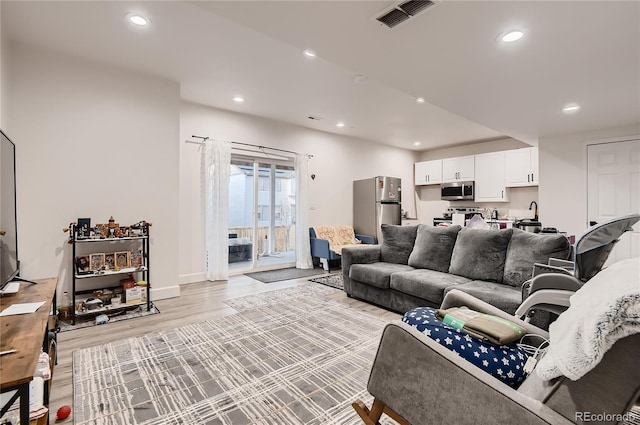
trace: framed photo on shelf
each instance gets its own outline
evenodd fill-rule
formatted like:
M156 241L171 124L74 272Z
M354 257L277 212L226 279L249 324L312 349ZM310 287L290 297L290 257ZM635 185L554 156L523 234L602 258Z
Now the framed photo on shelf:
M106 224L96 224L95 229L95 234L94 236L99 238L103 238L107 237L108 233L108 225Z
M91 220L90 218L78 218L77 227L76 225L77 238L79 239L90 238Z
M115 268L116 270L130 267L130 252L128 251L123 251L119 252L115 252Z
M108 270L114 270L115 268L115 253L105 253L105 269Z
M105 265L105 254L103 253L93 253L95 254L90 254L90 271L98 271L103 269Z
M125 237L129 236L129 227L125 226L120 226L117 232L117 237Z
M90 273L90 258L87 254L87 256L80 256L76 257L76 273L79 274L86 274Z
M142 250L138 250L136 251L131 251L130 254L130 267L135 267L135 268L143 266Z

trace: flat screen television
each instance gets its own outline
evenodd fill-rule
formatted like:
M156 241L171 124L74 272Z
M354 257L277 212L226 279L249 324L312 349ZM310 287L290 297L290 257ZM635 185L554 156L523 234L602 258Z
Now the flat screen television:
M17 221L16 198L15 151L15 145L4 132L0 129L1 136L0 147L0 291L12 280L18 276L19 272L19 267L17 243Z

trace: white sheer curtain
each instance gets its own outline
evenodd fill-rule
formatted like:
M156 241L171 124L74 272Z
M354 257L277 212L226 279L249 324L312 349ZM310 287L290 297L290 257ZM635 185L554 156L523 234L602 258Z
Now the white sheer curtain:
M296 225L295 229L296 235L296 239L295 243L296 249L296 267L300 269L312 269L313 265L310 250L309 229L309 201L308 197L309 189L308 156L304 154L296 154L295 162L296 178Z
M228 214L231 149L229 142L208 139L204 143L202 158L202 165L205 194L205 229L206 239L205 243L206 251L206 280L228 280Z

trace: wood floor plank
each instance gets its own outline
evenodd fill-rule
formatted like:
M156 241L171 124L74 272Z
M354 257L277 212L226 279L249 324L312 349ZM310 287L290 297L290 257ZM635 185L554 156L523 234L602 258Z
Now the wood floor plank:
M226 305L224 300L307 284L307 278L303 278L266 284L243 275L231 276L229 282L201 282L182 285L180 297L153 301L162 313L119 322L60 333L58 337L58 363L55 367L50 405L53 424L56 410L64 404L73 407L72 366L72 354L74 350L107 343L115 340L138 336L166 329L174 328L189 324L217 318L236 313L234 309ZM347 297L344 291L336 290L329 298L346 303L356 310L369 312L391 320L399 318L399 315L366 303ZM56 421L57 424L73 424L72 416L63 421Z

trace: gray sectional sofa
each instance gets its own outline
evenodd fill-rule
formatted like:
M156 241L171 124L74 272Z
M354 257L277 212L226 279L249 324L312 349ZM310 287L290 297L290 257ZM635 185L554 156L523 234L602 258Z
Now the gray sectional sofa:
M342 252L342 269L345 293L350 296L402 313L419 306L439 307L447 293L455 288L471 295L513 315L522 300L521 285L531 277L534 263L547 263L549 258L568 259L571 249L568 239L562 234L534 234L517 229L487 230L453 227L432 227L421 224L417 226L382 225L383 244L345 248Z

